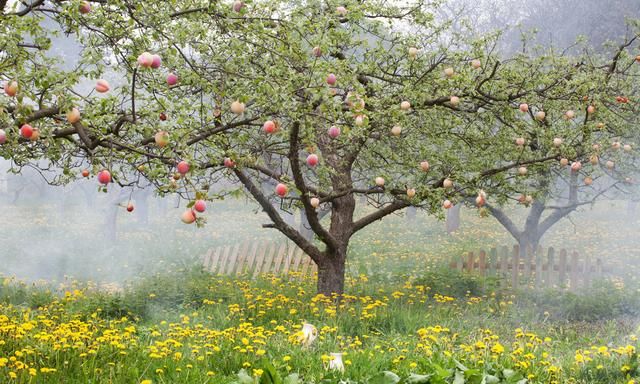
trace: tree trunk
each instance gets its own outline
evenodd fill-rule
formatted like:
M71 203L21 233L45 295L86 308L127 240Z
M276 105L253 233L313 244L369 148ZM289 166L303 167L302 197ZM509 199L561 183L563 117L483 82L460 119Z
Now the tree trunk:
M459 229L460 225L460 214L461 204L458 204L447 210L446 223L446 227L447 233L452 233Z
M340 251L335 254L330 256L326 256L318 265L318 271L317 292L331 298L333 294L342 295L344 292L345 274L346 252Z

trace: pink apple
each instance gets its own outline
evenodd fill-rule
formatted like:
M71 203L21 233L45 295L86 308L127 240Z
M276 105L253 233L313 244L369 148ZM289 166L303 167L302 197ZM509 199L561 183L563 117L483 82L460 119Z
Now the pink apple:
M421 170L425 172L429 171L430 167L430 165L428 161L422 161L420 164L420 166Z
M613 169L615 165L616 164L612 161L610 160L606 162L606 167L609 169Z
M326 83L331 86L334 86L337 82L337 78L335 74L331 73L327 76L326 81Z
M590 177L588 176L584 178L584 184L588 186L592 185L593 181L594 180Z
M409 188L406 190L406 194L409 199L412 199L416 194L416 190L413 188Z
M155 134L154 139L155 142L157 146L161 147L161 148L166 146L169 142L169 136L168 132L164 131L160 131Z
M309 154L306 160L307 164L311 167L315 167L318 164L319 160L317 155L315 154Z
M336 126L331 126L328 131L328 134L331 138L335 138L339 136L340 134L340 128Z
M573 110L569 110L565 112L565 118L569 120L575 118L575 112Z
M275 122L271 120L267 120L263 125L263 131L268 134L272 134L272 133L276 132L277 128Z
M282 183L278 183L275 189L276 194L282 198L286 196L288 192L288 187L284 184Z
M518 168L518 174L522 176L526 175L528 171L526 167L522 166Z
M481 190L475 200L477 206L480 207L484 206L486 203L486 194L485 192Z
M623 147L624 151L626 152L630 152L632 150L632 146L629 144L625 144Z
M138 56L137 60L138 64L142 67L147 68L151 67L153 63L153 55L148 52L144 52Z
M242 9L244 7L244 3L241 1L235 1L232 6L233 11L239 13Z
M452 107L456 107L458 106L460 102L460 98L456 96L451 96L450 99L450 103Z
M153 54L152 57L152 61L151 68L152 68L156 69L160 67L162 62L161 57L157 54Z
M91 12L91 5L86 1L82 1L79 6L79 12L82 14L87 14Z
M236 164L235 163L231 158L227 157L223 159L223 162L224 166L228 168L234 168Z
M231 110L234 114L239 115L245 112L245 104L241 102L238 100L231 102Z
M166 83L167 81L168 86L172 86L176 85L178 81L178 77L177 75L173 73L169 73L166 78Z
M347 7L342 6L338 6L337 8L336 6L336 11L339 15L344 16L346 16L348 12L346 8Z
M522 137L520 137L515 139L515 142L517 146L521 147L525 144L526 140Z
M189 163L183 160L178 163L177 168L178 172L183 175L189 172L190 167Z
M81 115L79 110L78 109L74 107L66 114L67 121L71 124L73 124L77 123L80 119Z
M561 166L563 166L563 167L568 165L569 164L569 160L566 158L561 158L560 161L559 160Z
M181 216L181 221L186 224L191 224L195 222L196 221L196 217L195 213L191 210L190 209L183 212L183 214Z
M573 172L577 172L582 169L582 164L578 161L571 163L571 169Z
M471 61L471 65L473 69L477 69L481 68L481 61L479 59L475 59Z
M310 204L313 208L317 208L320 204L320 199L316 197L312 197L311 199L310 197Z
M447 68L443 71L445 75L445 76L450 78L454 76L455 72L453 68Z
M103 79L99 79L96 83L95 90L100 93L105 93L109 91L110 89L109 83L105 80Z
M400 136L401 132L402 132L402 128L400 126L396 125L397 126L393 126L391 130L391 134L394 136Z
M543 111L539 111L535 114L535 118L540 121L544 120L546 116L546 113Z
M411 107L411 105L409 101L402 101L400 105L401 110L406 111L408 111Z
M33 127L28 124L23 124L20 129L20 133L22 137L27 138L27 139L32 137L34 131Z
M317 46L312 49L313 56L317 57L321 57L322 55L322 51L320 47L318 46Z
M443 187L446 189L452 188L453 186L453 181L451 179L447 178L443 181Z
M206 210L206 202L203 200L197 200L194 205L193 208L194 206L195 211L202 213L203 212Z
M6 141L6 132L4 130L0 129L0 144L4 144Z
M98 182L101 184L106 185L110 183L111 181L111 175L109 171L107 170L103 170L98 173Z
M612 149L617 150L619 150L621 147L621 143L617 141L616 141L612 143Z
M364 115L357 115L355 118L355 125L358 126L362 126L364 125L366 120L366 116Z
M524 113L525 113L529 111L529 107L528 104L524 103L523 103L519 105L519 110Z
M40 135L40 131L36 128L34 128L31 137L28 139L31 141L37 141L39 139Z
M595 106L591 105L590 104L587 108L587 113L589 114L593 114L595 111Z
M418 50L416 47L409 47L408 50L408 54L411 59L415 59L417 56L419 51Z
M561 146L563 142L562 138L559 138L557 137L553 139L553 144L555 147L559 147Z
M8 97L13 97L17 94L18 88L18 83L15 81L9 81L4 84L4 90Z
M376 177L375 180L375 184L379 187L383 187L385 184L385 179L382 177Z
M449 200L445 200L443 203L443 207L446 209L449 209L453 207L453 203Z

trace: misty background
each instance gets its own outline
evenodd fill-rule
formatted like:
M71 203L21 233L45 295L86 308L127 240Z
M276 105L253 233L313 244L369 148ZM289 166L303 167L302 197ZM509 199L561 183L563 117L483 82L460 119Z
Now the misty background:
M120 282L168 268L187 268L210 248L245 241L286 241L278 231L261 227L269 218L249 199L230 199L209 203L204 215L209 221L204 228L184 224L179 220L187 202L174 196L157 197L152 189L137 190L123 189L111 184L107 193L99 193L96 178L83 179L79 174L77 182L64 186L50 186L39 172L25 166L18 175L8 171L13 165L9 160L0 160L0 207L4 224L0 234L0 274L30 281L39 280L89 279L100 282ZM640 2L636 0L472 0L445 1L438 17L451 20L456 30L490 33L498 29L504 30L498 49L508 55L521 50L524 43L562 50L576 49L575 41L586 41L598 52L608 52L612 41L620 41L629 33L624 21L630 18L640 18ZM452 249L460 253L501 245L513 245L512 237L492 218L481 218L474 208L462 208L460 229L452 233L447 232L444 222L420 212L394 216L371 226L355 237L350 252L350 273L375 273L377 263L387 263L395 272L406 273L422 268L434 268L438 261L450 258ZM601 201L593 206L587 206L552 228L542 241L543 246L565 247L608 261L620 263L631 275L640 261L639 214L635 204L624 201ZM51 54L62 58L68 70L78 58L80 49L72 35L53 38ZM303 219L295 211L287 219L301 226ZM526 208L514 207L509 209L523 219ZM132 214L125 210L129 200L136 206ZM54 24L44 20L45 25L54 28Z

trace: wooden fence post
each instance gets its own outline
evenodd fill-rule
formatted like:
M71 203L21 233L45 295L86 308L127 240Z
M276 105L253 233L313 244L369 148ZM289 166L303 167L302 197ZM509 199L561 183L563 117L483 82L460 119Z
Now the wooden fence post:
M579 274L578 256L577 252L573 251L571 255L570 262L570 289L575 292L578 290L579 286L578 282Z
M559 287L561 287L565 286L567 275L566 277L567 271L567 252L564 248L560 252L559 264L558 279L558 283Z
M519 267L520 263L519 256L519 247L520 246L516 245L513 247L512 258L512 286L514 289L518 287Z

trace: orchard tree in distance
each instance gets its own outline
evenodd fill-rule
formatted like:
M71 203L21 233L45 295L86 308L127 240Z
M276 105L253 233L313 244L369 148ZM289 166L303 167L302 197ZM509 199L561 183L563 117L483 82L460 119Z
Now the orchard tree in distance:
M19 167L28 163L44 165L59 172L53 182L68 182L81 177L85 167L103 186L113 182L132 188L151 182L160 194L177 193L191 201L181 218L185 223L202 222L207 200L217 199L208 188L222 177L237 181L271 219L265 226L278 230L304 250L318 266L318 292L326 295L343 293L348 246L351 237L372 223L412 205L437 215L453 201L461 200L483 188L504 196L516 188L507 180L514 171L528 166L528 175L546 171L563 156L559 152L523 151L511 142L528 129L547 135L546 118L539 113L549 104L577 109L587 105L571 91L577 89L598 101L602 96L600 60L578 61L568 57L519 55L509 60L494 54L495 40L460 41L457 34L434 20L434 5L421 1L394 6L385 1L281 1L231 2L185 1L180 2L115 0L54 2L36 1L20 9L5 9L1 29L5 49L0 57L0 77L4 82L1 155ZM55 59L47 55L51 42L38 22L45 17L53 19L64 33L74 33L84 50L73 73L57 69ZM309 240L283 219L273 202L304 210L316 240ZM521 123L518 106L526 99L539 124ZM617 58L625 67L634 63L627 47ZM273 191L265 191L260 184L265 176L277 183ZM367 207L357 207L358 196L367 196ZM621 125L611 132L620 135L632 127ZM623 78L616 88L628 90ZM565 124L557 129L570 130L575 128ZM330 211L323 220L318 211Z

